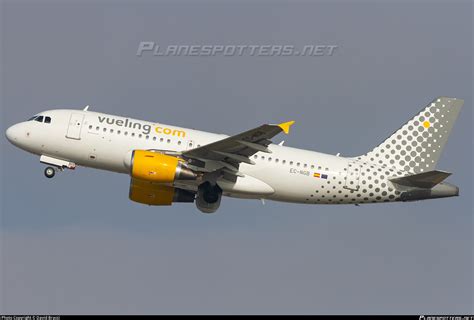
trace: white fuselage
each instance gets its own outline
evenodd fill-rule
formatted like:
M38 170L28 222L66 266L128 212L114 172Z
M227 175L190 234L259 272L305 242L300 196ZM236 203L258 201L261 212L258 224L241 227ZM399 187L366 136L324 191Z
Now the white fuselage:
M132 150L145 149L180 152L208 144L225 138L227 135L217 134L88 111L72 110L50 110L39 114L52 119L50 123L28 121L17 124L8 129L7 136L12 143L21 148L32 153L69 161L82 166L128 174L130 173L125 164L130 156ZM255 165L240 163L239 172L244 174L233 183L219 179L219 184L227 196L259 199L263 198L280 201L319 204L338 204L398 201L403 190L393 185L387 178L405 173L386 167L364 162L358 158L347 158L272 144L268 148L272 153L259 152L251 157ZM211 171L213 167L205 169Z

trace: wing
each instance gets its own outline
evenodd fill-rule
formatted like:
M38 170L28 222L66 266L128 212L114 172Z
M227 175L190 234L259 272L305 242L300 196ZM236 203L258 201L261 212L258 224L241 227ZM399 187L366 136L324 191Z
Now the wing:
M209 161L216 162L234 173L238 172L239 163L255 164L249 157L258 152L272 153L267 147L272 143L270 139L282 132L288 135L290 127L294 124L294 121L290 121L276 125L266 124L239 134L184 152L181 154L185 158L191 159L190 163L193 164L192 158L199 161L193 163L204 162L204 164Z

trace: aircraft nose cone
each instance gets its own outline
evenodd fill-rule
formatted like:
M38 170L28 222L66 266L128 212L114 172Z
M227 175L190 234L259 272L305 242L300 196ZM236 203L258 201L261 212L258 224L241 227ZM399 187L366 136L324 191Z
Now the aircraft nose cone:
M12 143L14 140L14 130L15 132L14 126L9 127L6 131L5 134L5 135L8 141Z
M5 135L8 141L13 144L16 145L19 143L20 133L20 129L18 124L15 124L7 129L5 133Z

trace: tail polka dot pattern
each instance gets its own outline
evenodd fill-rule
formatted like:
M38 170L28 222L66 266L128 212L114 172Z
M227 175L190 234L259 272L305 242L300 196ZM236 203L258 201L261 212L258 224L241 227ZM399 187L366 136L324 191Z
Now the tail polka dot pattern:
M385 165L394 169L411 173L419 173L434 170L453 126L463 105L464 101L460 99L444 97L440 97L433 101L417 115L403 126L377 147L363 156L358 157L357 159L381 165Z

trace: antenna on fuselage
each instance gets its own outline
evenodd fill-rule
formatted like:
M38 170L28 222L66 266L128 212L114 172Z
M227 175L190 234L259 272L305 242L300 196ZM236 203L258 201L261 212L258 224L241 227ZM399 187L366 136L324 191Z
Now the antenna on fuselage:
M86 107L82 110L84 111L88 111L89 105L85 106Z

